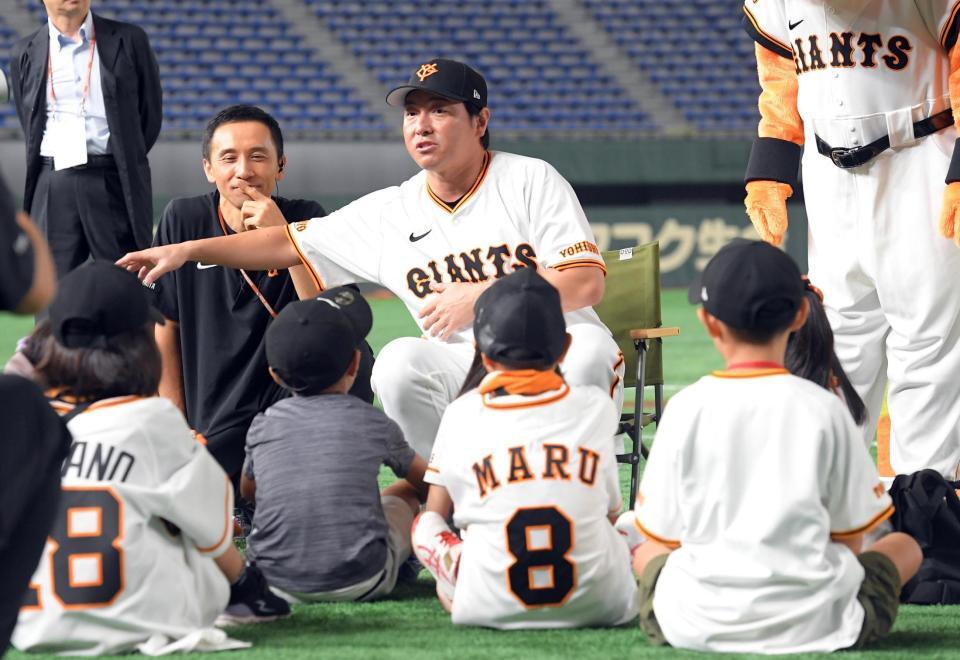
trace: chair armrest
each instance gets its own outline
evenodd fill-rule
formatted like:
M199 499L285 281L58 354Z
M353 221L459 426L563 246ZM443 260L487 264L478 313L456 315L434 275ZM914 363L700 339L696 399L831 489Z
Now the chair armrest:
M660 327L658 328L652 328L634 329L630 330L630 338L637 340L642 340L666 337L679 335L680 330L679 327Z

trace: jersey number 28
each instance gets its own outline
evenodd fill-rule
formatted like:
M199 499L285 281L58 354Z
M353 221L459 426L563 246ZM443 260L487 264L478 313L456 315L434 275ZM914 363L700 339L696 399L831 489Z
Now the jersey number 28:
M555 506L518 509L506 525L508 549L515 560L508 570L508 582L510 590L524 605L531 607L560 605L567 599L574 589L576 581L576 566L566 557L573 546L573 533L571 521Z
M101 607L112 603L123 589L123 551L121 545L123 503L109 487L77 488L63 487L60 506L49 536L51 547L50 576L51 590L59 602L67 609ZM28 608L41 606L38 589L34 584L30 586L23 605Z

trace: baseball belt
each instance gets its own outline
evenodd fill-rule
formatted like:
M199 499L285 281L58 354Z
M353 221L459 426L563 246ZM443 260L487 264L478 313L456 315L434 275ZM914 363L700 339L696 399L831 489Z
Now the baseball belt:
M886 135L868 144L859 147L847 148L838 147L833 148L818 136L815 136L818 153L827 157L839 168L848 169L864 165L890 147L890 136ZM947 109L913 124L914 137L918 139L928 136L954 124L954 120L951 109Z

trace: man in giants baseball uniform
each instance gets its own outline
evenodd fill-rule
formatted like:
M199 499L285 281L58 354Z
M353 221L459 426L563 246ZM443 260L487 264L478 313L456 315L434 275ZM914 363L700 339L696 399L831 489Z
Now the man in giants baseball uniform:
M640 579L640 623L651 642L705 651L779 653L823 652L867 644L887 634L896 615L900 585L916 572L922 556L917 542L903 533L891 533L862 553L863 535L891 515L894 509L841 397L817 384L788 373L782 364L788 335L806 322L804 287L797 265L785 253L761 241L736 241L717 253L691 288L691 301L704 303L697 314L727 365L674 396L663 418L636 499L636 525L647 540L634 552L634 564Z
M407 151L423 170L403 184L372 193L326 217L279 228L261 229L254 240L242 235L132 253L117 262L133 270L141 269L146 283L190 260L244 267L276 268L307 263L322 288L358 281L380 283L402 299L430 341L414 338L395 339L382 350L374 367L373 382L388 415L399 423L409 443L422 455L429 454L443 410L458 391L473 357L472 319L475 300L493 281L521 268L536 268L559 290L573 344L563 368L570 383L597 385L621 404L623 360L611 335L590 306L602 299L605 269L588 223L572 188L547 162L487 149L489 115L486 82L474 69L454 60L436 59L421 65L407 84L390 92L388 103L404 108L403 131Z
M795 186L801 145L804 189L809 226L809 272L821 288L836 339L836 352L872 416L864 431L871 442L887 383L892 431L890 462L897 474L930 468L952 476L960 458L960 298L952 289L960 277L960 251L937 233L937 220L944 194L944 174L950 182L960 180L960 160L950 168L956 135L949 91L950 71L958 71L956 48L960 3L955 0L832 0L744 0L745 26L755 41L761 87L759 132L746 173L748 214L763 238L778 245L787 225L785 201ZM943 234L954 236L954 216L951 210Z
M628 546L611 524L622 507L613 438L617 418L607 391L593 386L568 384L555 368L570 344L557 291L531 268L501 279L478 299L474 329L485 366L490 373L478 387L451 403L444 414L425 479L431 485L426 512L414 522L414 546L419 559L438 579L438 594L447 606L452 596L452 623L500 628L557 628L622 624L636 617L636 587L631 575ZM445 524L452 504L456 526L465 532L459 562L446 550L456 542ZM444 566L445 555L453 557L453 567Z

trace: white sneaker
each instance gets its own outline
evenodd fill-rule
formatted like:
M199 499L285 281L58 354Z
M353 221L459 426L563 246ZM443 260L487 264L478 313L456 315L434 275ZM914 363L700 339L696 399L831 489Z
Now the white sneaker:
M423 566L432 574L437 584L438 595L442 601L452 602L454 594L462 549L462 540L452 532L444 519L436 512L423 512L417 516L412 527L411 534L414 553Z
M636 524L636 517L633 510L622 512L614 524L615 528L624 540L632 556L639 546L647 540L639 530Z

